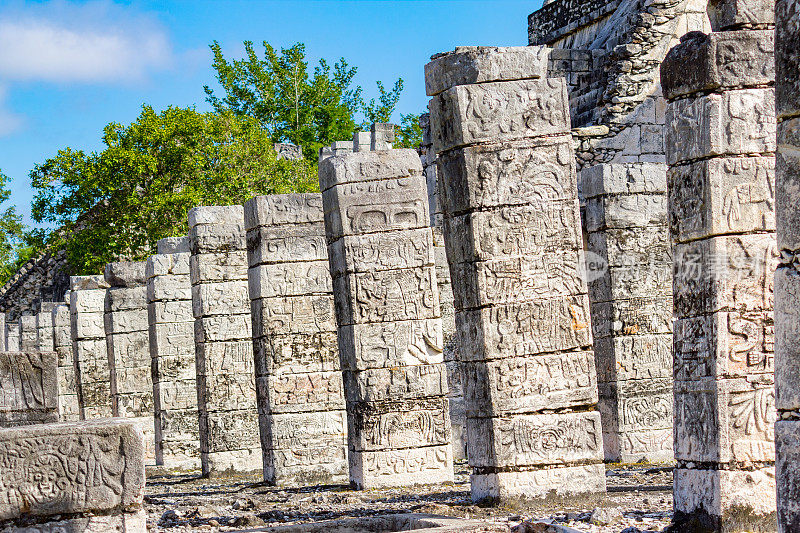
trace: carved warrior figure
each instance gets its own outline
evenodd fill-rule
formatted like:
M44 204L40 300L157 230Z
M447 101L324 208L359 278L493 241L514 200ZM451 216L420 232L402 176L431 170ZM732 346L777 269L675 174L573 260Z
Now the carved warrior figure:
M245 204L249 269L249 288L253 321L253 343L256 366L257 393L265 480L269 483L283 485L340 484L347 481L347 429L342 377L337 346L332 287L326 248L321 194L293 194L256 197Z
M710 12L713 34L690 33L670 52L661 68L664 91L669 101L666 130L670 232L674 246L674 294L675 458L677 462L674 485L676 526L714 531L768 530L775 527L775 436L773 428L775 417L774 368L773 271L777 263L775 232L775 111L772 9L763 9L769 2L721 0L712 2ZM738 527L731 530L730 521L734 515ZM761 21L753 26L756 13Z
M442 328L426 187L419 156L411 150L362 151L325 159L319 167L331 274L348 421L348 454L351 485L362 488L441 482L453 480L453 459L446 372L442 350Z
M775 426L778 523L780 533L787 533L800 530L800 477L797 470L800 463L800 395L798 391L798 377L800 373L800 235L800 198L798 194L800 179L800 2L796 0L776 0L776 100L778 125L777 190L777 211L776 216L777 242L780 253L779 265L775 275L775 345L776 403L779 418Z
M433 58L425 72L430 104L433 148L438 153L445 240L455 302L460 357L463 361L468 457L472 469L472 498L543 497L554 489L561 493L605 491L601 419L592 406L597 403L597 387L579 223L575 168L564 79L546 79L547 53L543 47L503 48L462 48Z

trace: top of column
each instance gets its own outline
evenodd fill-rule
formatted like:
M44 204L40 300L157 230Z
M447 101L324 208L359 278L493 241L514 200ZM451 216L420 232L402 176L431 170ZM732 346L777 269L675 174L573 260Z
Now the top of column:
M205 224L242 224L244 217L243 206L239 205L233 205L229 206L204 206L192 208L188 214L189 227Z
M774 14L775 4L774 0L710 0L708 7L708 13L713 31L716 32L743 29L764 29L773 28L775 21Z
M546 46L525 46L523 47L457 47L454 51L435 55L425 67L425 76L426 92L428 96L434 96L455 86L479 83L541 78L547 77L549 52Z
M183 236L181 237L170 237L158 240L157 242L157 254L161 255L181 253L186 253L190 252L190 246L188 236Z
M100 275L93 275L89 276L70 276L70 288L72 291L92 289L106 289L110 286L105 280L104 276Z
M245 224L248 229L263 226L291 224L302 224L322 222L323 218L321 193L305 193L303 194L285 194L254 197L245 204L244 209Z
M145 266L145 262L113 262L107 264L105 268L105 280L113 287L136 287L146 284Z

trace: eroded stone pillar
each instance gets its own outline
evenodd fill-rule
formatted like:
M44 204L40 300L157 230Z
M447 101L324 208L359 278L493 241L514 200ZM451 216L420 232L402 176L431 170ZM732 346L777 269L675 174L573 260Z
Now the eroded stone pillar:
M774 369L773 272L776 266L775 219L775 121L773 32L769 30L733 30L711 11L714 34L689 33L668 55L662 66L662 83L668 102L665 133L667 158L670 231L674 249L673 302L676 321L674 327L675 454L674 495L675 523L688 530L721 531L748 531L752 527L774 528L775 513L774 440L775 402L773 385ZM750 2L720 2L742 15Z
M58 360L57 378L58 386L58 400L60 420L65 422L80 421L80 408L75 370L75 362L73 357L70 318L70 308L69 304L71 292L67 291L64 302L56 304L51 313L51 318L53 325L53 337L54 347Z
M331 157L320 164L320 177L338 330L338 341L347 404L350 480L355 487L367 488L445 482L454 479L446 372L443 362L441 319L425 180L417 153L411 150L386 150Z
M24 315L19 317L18 323L19 325L20 351L27 352L34 352L38 351L37 326L36 315Z
M9 351L6 344L7 340L6 317L5 313L0 313L0 351Z
M194 319L192 308L190 269L190 250L188 237L161 239L157 244L157 254L148 258L146 268L150 355L152 359L152 369L155 427L155 445L156 463L171 469L197 469L200 465L199 422L198 418L194 334Z
M7 322L5 329L5 337L6 349L10 352L15 351L19 351L20 349L19 324Z
M337 343L333 296L325 237L321 194L293 194L256 197L245 204L249 266L249 289L251 301L260 431L264 462L264 479L271 484L290 485L342 484L348 481L346 412Z
M672 442L673 412L672 363L672 260L666 214L666 165L654 163L599 164L581 172L582 190L586 205L585 226L587 230L587 273L599 391L599 408L602 419L605 460L609 462L671 461L673 457Z
M0 427L6 427L55 422L59 421L57 375L57 360L55 354L51 352L0 352ZM8 464L3 464L3 473L8 468Z
M70 316L72 347L80 409L80 420L112 417L112 408L110 370L105 338L104 321L105 295L108 285L103 276L74 276L70 278Z
M40 310L36 316L37 342L37 350L43 352L50 352L54 351L54 346L52 312L57 304L54 302L40 302Z
M780 262L775 277L775 335L776 404L779 418L775 424L778 525L782 533L800 531L800 401L800 0L776 0L776 97L778 132L776 186L777 195L776 210L777 243L780 254Z
M464 375L468 451L473 500L516 497L541 498L554 491L561 494L601 492L605 490L601 420L596 408L597 386L582 245L580 218L565 80L546 79L547 55L543 47L497 48L466 47L435 57L426 67L426 87L429 94L433 145L439 157L445 240L455 302L457 334Z
M247 279L248 269L243 206L207 206L192 209L189 213L190 265L195 341L201 459L203 475L227 471L252 472L262 468L255 386L250 306Z

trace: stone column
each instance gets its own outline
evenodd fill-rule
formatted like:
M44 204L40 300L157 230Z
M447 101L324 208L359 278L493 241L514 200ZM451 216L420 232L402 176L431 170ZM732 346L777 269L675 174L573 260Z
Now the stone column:
M106 344L110 368L113 416L133 419L140 426L145 438L145 457L148 462L155 461L155 445L153 409L153 392L148 323L145 268L145 262L116 262L105 265L105 280L110 286L106 293L104 321Z
M667 158L670 232L674 248L673 300L674 304L674 362L675 450L674 497L675 521L679 528L725 531L774 530L775 511L774 444L775 401L773 385L774 379L773 271L776 265L774 177L775 122L773 32L769 30L734 30L724 22L757 13L748 9L749 1L715 2L716 11L710 10L713 34L689 33L680 45L671 50L661 68L662 85L668 102L665 132Z
M50 352L54 351L54 346L52 312L57 304L54 302L40 302L40 312L36 316L37 340L37 350L43 352Z
M262 469L261 448L259 438L250 309L247 280L247 256L243 206L210 206L195 208L189 211L190 265L194 322L200 439L202 470L204 475L228 471L253 472Z
M59 422L57 384L57 362L55 354L51 352L0 352L0 427L5 427ZM9 463L1 463L3 475L9 467ZM0 483L9 478L1 476ZM7 495L0 503L9 500ZM30 470L39 471L29 465ZM25 483L18 480L18 485Z
M346 412L337 343L333 297L326 245L321 194L293 194L256 197L245 204L249 266L249 278L260 429L264 464L264 479L270 484L295 485L342 484L348 481Z
M51 317L53 325L53 335L54 347L58 360L57 378L58 386L58 401L60 420L67 422L80 421L80 409L75 371L75 363L73 358L70 319L70 308L69 303L57 303L52 310ZM70 301L70 293L68 290L64 297L66 302Z
M20 352L38 352L37 327L36 315L24 315L19 318Z
M104 306L106 290L108 286L103 276L72 276L70 280L70 319L73 357L80 408L80 420L112 417L112 408L109 361L106 346L104 323Z
M7 335L6 322L6 317L5 313L0 313L0 351L9 351L6 344L7 340L6 339Z
M437 56L426 67L426 87L429 95L433 144L439 158L445 241L455 301L457 334L464 375L468 460L472 470L472 496L474 500L521 497L542 498L554 491L560 494L604 492L605 488L601 420L596 408L597 390L572 143L566 85L563 79L539 79L547 73L547 53L543 47L497 48L468 47Z
M152 360L153 393L154 397L156 463L171 469L196 469L200 467L200 449L196 383L195 347L194 342L194 317L192 312L189 241L188 237L161 239L157 244L158 253L147 260L146 272L150 353Z
M654 163L599 164L580 173L581 187L586 204L585 226L588 232L587 272L599 393L599 408L602 420L605 460L609 462L672 461L673 394L672 385L672 260L666 216L666 165Z
M437 159L432 143L429 114L423 114L420 118L420 124L423 134L423 140L420 150L420 157L427 186L431 225L433 233L434 255L442 318L444 357L448 378L448 394L451 420L454 461L466 461L466 420L464 407L462 370L458 354L458 344L455 334L455 315L453 294L442 229L443 215L440 199Z
M10 352L19 351L20 347L19 325L20 324L16 323L6 322L5 335L6 350Z
M413 150L388 150L339 156L323 161L319 168L338 329L338 341L347 403L350 481L357 489L443 482L453 479L451 432L445 368L443 362L441 321L425 180L418 155Z
M776 99L778 126L776 189L776 219L777 243L780 254L780 262L775 277L775 335L776 404L778 411L778 419L775 426L778 524L780 533L800 531L800 428L800 310L800 0L776 0Z

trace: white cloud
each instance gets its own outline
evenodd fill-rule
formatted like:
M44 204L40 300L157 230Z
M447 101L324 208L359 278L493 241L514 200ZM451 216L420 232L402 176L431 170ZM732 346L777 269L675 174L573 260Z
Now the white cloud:
M20 129L23 124L23 120L22 116L15 114L6 108L7 89L2 85L0 85L0 138L10 135Z
M127 8L103 2L78 5L61 2L53 2L40 7L45 8L20 10L0 14L0 81L45 81L61 83L127 82L145 79L150 71L167 67L172 61L172 49L165 31L155 22L141 16Z

